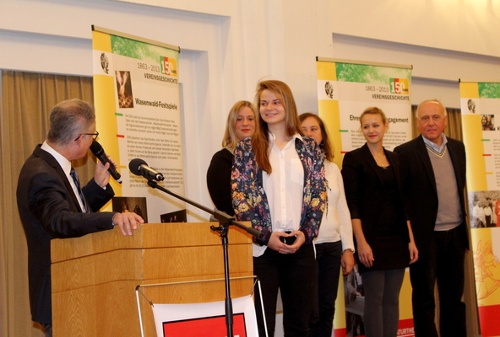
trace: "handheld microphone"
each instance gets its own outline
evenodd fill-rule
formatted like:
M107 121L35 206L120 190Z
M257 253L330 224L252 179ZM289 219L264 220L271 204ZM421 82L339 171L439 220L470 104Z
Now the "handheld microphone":
M91 151L98 160L104 165L107 163L111 164L109 165L108 171L113 178L119 183L121 184L122 182L121 176L120 174L116 169L115 165L110 161L103 148L96 140L93 140L92 145L91 143L90 149Z
M138 158L132 159L129 164L129 168L132 173L136 175L142 176L149 180L163 181L164 179L163 175L157 171L148 166L148 165L144 160Z

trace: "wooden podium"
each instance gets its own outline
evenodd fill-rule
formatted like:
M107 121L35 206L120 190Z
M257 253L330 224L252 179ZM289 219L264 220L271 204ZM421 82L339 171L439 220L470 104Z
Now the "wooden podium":
M219 223L176 223L144 224L131 236L125 236L117 229L91 234L79 238L51 240L53 333L54 337L73 336L71 337L141 336L135 289L139 285L161 284L195 280L224 279L224 268L222 239L219 234L210 230L210 226ZM145 296L154 303L193 303L225 300L224 281L216 282L192 282L154 287L148 287ZM231 226L228 232L229 269L231 277L253 276L251 236L235 226ZM153 317L148 301L140 301L145 337L156 336ZM253 279L248 278L231 281L231 298L247 295L252 291Z

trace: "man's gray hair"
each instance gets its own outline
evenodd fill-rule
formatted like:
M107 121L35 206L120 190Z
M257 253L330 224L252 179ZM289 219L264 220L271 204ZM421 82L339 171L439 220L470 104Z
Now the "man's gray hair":
M81 134L87 132L89 126L95 123L95 111L92 105L80 99L72 99L68 100L62 101L53 107L50 114L50 126L47 138L50 141L61 145L68 144Z

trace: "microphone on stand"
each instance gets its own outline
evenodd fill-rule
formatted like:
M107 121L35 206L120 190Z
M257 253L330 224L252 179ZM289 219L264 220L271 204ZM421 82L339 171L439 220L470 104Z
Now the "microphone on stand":
M117 171L115 166L109 159L102 146L95 140L94 139L90 147L91 151L98 160L104 165L107 163L111 164L109 165L108 171L113 178L119 183L121 184L122 182L121 176L119 172Z
M148 165L145 161L139 158L134 158L136 159L131 160L129 164L129 168L132 173L139 176L142 176L149 180L163 181L164 180L164 176L162 174L150 167Z

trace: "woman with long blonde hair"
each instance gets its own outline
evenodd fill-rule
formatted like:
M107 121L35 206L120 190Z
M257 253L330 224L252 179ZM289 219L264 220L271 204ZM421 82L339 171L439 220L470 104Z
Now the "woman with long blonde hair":
M234 156L233 153L238 142L245 138L253 136L256 126L256 114L252 102L241 100L235 103L230 110L227 119L225 133L222 142L222 149L215 153L212 158L207 173L207 185L210 196L217 209L230 215L234 215L234 211L232 207L230 179L231 175L231 170Z

